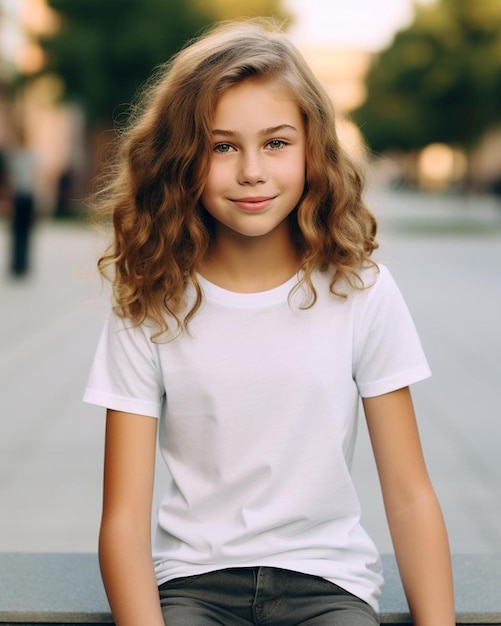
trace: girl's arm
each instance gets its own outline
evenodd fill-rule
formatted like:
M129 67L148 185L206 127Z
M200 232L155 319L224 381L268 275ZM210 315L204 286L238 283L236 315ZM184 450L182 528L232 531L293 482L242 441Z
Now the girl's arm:
M103 510L99 542L99 559L103 580L115 622L117 626L164 626L152 561L151 548L151 512L154 478L157 420L144 416L107 410Z
M363 400L368 427L382 489L385 508L402 582L415 626L451 626L455 625L452 573L447 535L441 511L426 469L409 388L407 387L391 393Z

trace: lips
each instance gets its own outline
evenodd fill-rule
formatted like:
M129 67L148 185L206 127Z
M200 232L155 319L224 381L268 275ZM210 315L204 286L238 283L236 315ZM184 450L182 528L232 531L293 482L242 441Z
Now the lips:
M248 212L258 212L266 209L270 204L273 201L274 197L246 197L232 200L232 202L242 210Z

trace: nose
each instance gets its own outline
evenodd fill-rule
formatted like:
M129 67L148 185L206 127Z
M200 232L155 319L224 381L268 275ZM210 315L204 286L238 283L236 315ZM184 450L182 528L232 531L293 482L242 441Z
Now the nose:
M254 185L266 182L267 178L266 168L263 157L257 152L248 152L241 155L240 163L239 166L238 179L239 184L244 185Z

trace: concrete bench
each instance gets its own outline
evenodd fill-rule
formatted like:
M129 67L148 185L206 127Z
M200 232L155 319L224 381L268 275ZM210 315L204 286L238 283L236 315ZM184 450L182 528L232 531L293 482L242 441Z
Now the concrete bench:
M45 624L68 626L79 624L106 625L113 622L101 581L96 554L86 554L0 553L0 624L10 626ZM457 624L474 625L501 624L501 555L480 554L476 555L456 555L453 560L455 579ZM381 624L403 625L411 623L393 555L384 555L383 559L386 581L381 601Z

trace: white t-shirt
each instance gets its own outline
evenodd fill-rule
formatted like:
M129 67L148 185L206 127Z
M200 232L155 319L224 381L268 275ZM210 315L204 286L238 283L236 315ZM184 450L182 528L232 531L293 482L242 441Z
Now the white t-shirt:
M165 343L151 343L152 329L147 323L137 327L111 314L101 337L84 400L110 408L159 418L159 447L173 480L158 510L158 525L154 545L154 565L159 585L170 579L230 567L272 566L324 577L359 597L377 610L382 577L378 550L360 525L360 507L350 474L357 427L359 399L387 393L428 377L429 370L413 323L401 295L387 269L381 265L379 274L370 268L361 273L367 290L355 290L346 285L347 300L332 295L329 290L330 274L317 272L312 276L319 298L312 308L304 310L305 292L302 288L289 298L297 277L272 290L251 294L230 292L200 278L205 300L190 324L189 332Z

